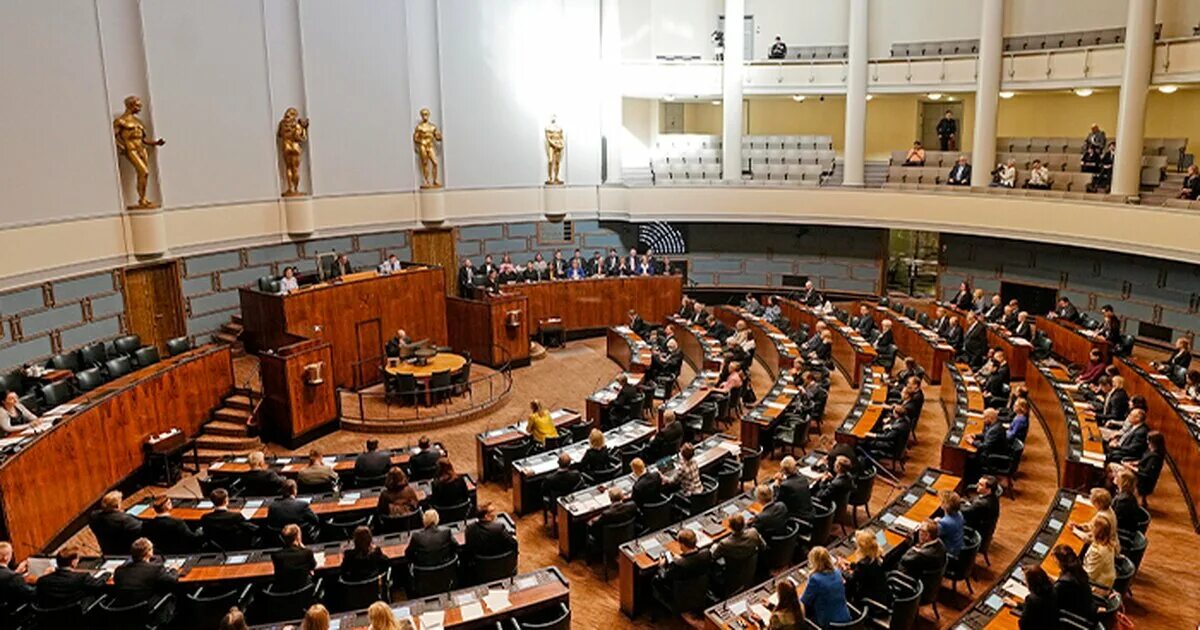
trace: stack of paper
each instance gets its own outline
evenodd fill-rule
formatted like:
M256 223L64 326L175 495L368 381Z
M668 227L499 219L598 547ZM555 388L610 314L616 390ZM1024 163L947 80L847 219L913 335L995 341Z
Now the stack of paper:
M511 606L509 598L509 594L507 590L490 590L486 596L484 596L483 601L487 606L488 610L494 613L501 611Z

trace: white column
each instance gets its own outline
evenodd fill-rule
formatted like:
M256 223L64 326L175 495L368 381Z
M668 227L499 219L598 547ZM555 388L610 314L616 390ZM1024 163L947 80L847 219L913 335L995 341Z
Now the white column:
M604 183L617 184L622 182L622 166L621 147L623 136L623 123L622 112L623 102L620 78L621 52L621 42L619 8L620 0L601 0L601 60L603 79L601 113L602 134L605 140L606 154L605 164L606 176Z
M1004 0L982 0L980 38L972 158L972 171L971 186L976 187L987 187L991 181L991 173L995 166L997 117L1003 53Z
M741 167L743 116L743 73L745 0L725 0L723 83L723 151L722 155L723 179L727 181L737 181L741 179Z
M865 141L868 73L868 0L850 0L848 35L848 62L843 163L843 186L862 187L864 183L865 157Z
M1157 0L1130 0L1128 6L1125 50L1116 137L1117 142L1111 193L1130 197L1138 197L1139 190L1144 137L1145 110L1153 63L1156 4Z

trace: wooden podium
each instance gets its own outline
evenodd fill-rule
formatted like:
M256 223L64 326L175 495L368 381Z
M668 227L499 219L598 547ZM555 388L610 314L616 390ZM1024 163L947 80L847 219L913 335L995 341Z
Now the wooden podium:
M495 368L500 367L507 358L515 366L527 365L530 359L529 338L528 299L522 295L505 295L475 300L452 297L446 297L448 331L451 347L458 352L469 352L474 361Z

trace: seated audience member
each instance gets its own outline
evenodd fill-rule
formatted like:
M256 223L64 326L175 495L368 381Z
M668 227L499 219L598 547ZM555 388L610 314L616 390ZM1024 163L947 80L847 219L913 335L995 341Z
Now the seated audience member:
M795 584L788 580L778 580L775 585L775 595L776 603L771 612L767 628L769 630L792 630L805 627L806 619L803 604L800 603Z
M1193 200L1200 199L1200 168L1195 164L1191 164L1188 168L1177 196L1178 199Z
M695 450L691 444L685 443L680 448L678 461L672 482L677 489L677 494L682 497L703 493L704 489L698 465L695 459Z
M1075 379L1076 383L1082 386L1088 386L1096 384L1103 375L1107 364L1103 360L1101 351L1097 348L1093 348L1090 352L1088 362L1079 373Z
M889 456L900 451L907 443L910 435L911 421L903 405L897 404L883 414L882 424L877 431L873 430L867 433L862 442L862 448L875 456Z
M946 343L952 347L957 353L961 353L963 349L964 333L958 318L953 316L949 318L949 323L947 331L943 336Z
M161 558L155 560L153 543L148 538L139 538L132 544L130 552L131 560L114 570L113 581L117 602L121 605L129 605L155 600L174 591L178 584L178 571L166 567ZM157 614L156 620L162 623L169 621L174 614L173 607L168 605L163 607Z
M991 185L993 187L1014 188L1016 180L1017 172L1015 165L1015 160L1010 159L1004 163L998 165L993 173L993 181Z
M1160 373L1170 375L1178 369L1189 370L1192 358L1191 341L1186 337L1179 337L1175 343L1175 349L1172 354L1166 362L1152 362L1152 366L1156 368Z
M806 616L819 627L827 627L832 623L845 623L851 619L846 596L845 582L841 572L835 565L833 560L827 549L822 546L815 546L808 552L808 567L811 571L801 599Z
M474 562L479 556L494 556L518 550L518 543L514 534L501 522L496 519L497 512L493 503L486 503L479 507L476 520L468 525L465 531L465 535L463 551L468 562Z
M1165 452L1165 440L1163 434L1157 431L1151 431L1147 437L1148 447L1141 459L1135 462L1125 460L1122 464L1134 471L1137 477L1137 493L1142 499L1143 507L1146 503L1146 497L1153 492L1163 467Z
M1024 188L1028 189L1049 190L1053 182L1049 169L1040 160L1035 159L1032 164L1030 172Z
M744 378L741 363L737 361L731 361L727 363L728 373L725 379L718 384L713 390L727 394L735 390L741 391L744 383Z
M590 276L599 277L603 277L606 275L605 270L603 254L598 249L594 253L592 260L589 261L587 267L587 272Z
M1086 173L1098 173L1100 170L1101 155L1103 150L1090 146L1086 146L1080 160L1080 171Z
M937 520L940 537L948 554L955 556L963 549L965 520L961 512L961 499L957 493L949 490L944 490L939 493L940 506L943 513L941 517Z
M1060 296L1057 305L1056 310L1052 312L1047 316L1051 319L1061 319L1073 323L1078 323L1080 316L1078 309L1072 303L1069 297L1065 296Z
M825 298L820 291L816 289L814 284L811 280L805 282L804 290L801 296L802 303L812 308L822 307L825 302ZM769 302L774 305L774 296L769 296Z
M752 293L747 293L740 305L740 307L754 315L760 314L762 310L762 306Z
M968 313L967 318L968 323L962 339L962 353L968 364L973 368L981 367L988 351L987 332L986 325L979 316L973 313Z
M1096 605L1089 582L1089 577L1074 549L1064 543L1053 547L1052 554L1060 567L1060 574L1054 585L1054 593L1060 611L1065 611L1075 614L1092 623L1097 622L1097 612Z
M418 440L418 452L411 456L409 465L412 476L416 480L422 480L436 476L438 461L447 455L443 449L433 444L428 436L421 436Z
M405 552L405 559L417 566L426 567L440 565L456 557L459 546L450 530L439 525L440 517L436 509L429 509L423 513L423 528L412 533L410 540Z
M790 518L787 506L780 501L775 500L775 493L769 485L761 484L755 488L755 499L763 507L754 518L751 524L760 535L766 538L782 534L786 531Z
M356 479L371 478L371 479L384 477L392 466L390 454L378 451L379 443L378 439L367 439L366 444L366 451L356 456L354 467L354 474Z
M353 273L353 267L346 254L339 254L336 258L330 261L328 272L328 276L334 280Z
M1058 626L1059 622L1059 610L1054 584L1039 563L1027 562L1021 566L1029 593L1020 604L1020 615L1018 623L1019 630L1041 630ZM1009 603L1014 606L1018 606L1018 602L1010 598Z
M268 508L267 523L268 527L277 531L283 529L286 525L293 524L303 527L309 538L316 539L320 529L320 521L307 502L296 499L297 487L295 480L285 480L281 496L270 503Z
M6 541L0 541L0 603L5 603L11 606L17 606L32 601L35 593L35 587L27 582L28 570L27 563L23 561L17 564L13 564L13 548L11 543Z
M142 536L150 540L162 553L174 555L194 553L200 550L204 540L204 536L198 532L192 530L185 521L170 515L173 507L171 498L164 495L155 498L151 504L156 517L142 523Z
M289 266L285 268L282 276L279 281L280 283L280 295L286 295L298 291L299 287L298 281L296 277L294 267Z
M997 323L1001 321L1004 315L1004 307L1001 296L997 293L992 296L989 303L986 306L982 314L984 320L989 323Z
M962 281L955 295L948 301L951 305L963 310L970 310L972 305L972 298L973 292L969 284L965 281Z
M314 553L304 546L302 531L298 525L290 524L282 529L283 547L271 554L274 579L272 590L281 593L294 591L309 585L317 565Z
M813 498L827 506L835 506L847 500L856 485L852 474L853 462L848 456L837 456L832 471L826 471L821 479L817 481L813 489Z
M106 573L94 576L87 572L78 570L79 550L72 546L68 546L59 550L55 557L55 570L38 577L35 584L35 597L37 605L42 608L61 608L77 603L86 608L106 588Z
M271 496L277 494L281 491L284 480L278 473L267 466L264 453L260 451L254 451L247 456L249 471L243 477L243 494L249 496Z
M839 559L838 563L846 579L846 591L849 599L861 607L866 599L887 605L892 602L892 594L888 583L887 572L883 564L883 553L874 534L869 530L857 530L854 537L858 559L852 563L844 559Z
M662 426L659 430L651 439L647 446L645 457L652 461L675 454L680 451L684 437L684 429L673 410L666 410L663 415Z
M1136 530L1143 515L1138 501L1136 485L1137 479L1133 471L1124 467L1118 468L1115 475L1116 493L1113 497L1111 506L1115 517L1118 532L1127 532Z
M630 463L630 468L634 481L631 491L631 495L634 502L639 508L652 504L658 504L666 498L668 484L664 482L662 475L656 470L647 470L646 465L640 457L635 457Z
M297 481L299 486L306 487L314 487L337 484L338 476L331 465L326 464L320 451L314 448L308 455L308 464L297 473Z
M396 334L385 345L385 355L390 358L400 358L402 349L407 345L412 343L412 339L403 329L399 329Z
M6 433L12 433L24 430L31 425L37 425L43 422L39 417L29 411L19 400L18 392L9 391L3 394L3 407L0 411L0 428Z
M139 519L125 512L121 508L123 497L122 492L114 490L105 494L101 500L99 509L93 512L89 518L89 525L103 553L107 555L125 555L134 541L142 535L142 524Z
M907 153L903 165L906 166L924 166L925 164L926 156L925 151L920 141L915 141Z
M665 555L658 560L659 568L654 580L654 588L663 593L671 593L673 583L686 580L709 573L713 565L712 553L707 549L698 549L696 532L690 529L681 528L676 538L680 548L680 555L669 560Z
M813 512L811 490L807 477L799 472L798 464L793 456L786 456L780 463L780 470L775 477L777 485L776 493L778 500L786 506L790 516L803 519L811 519Z
M207 539L227 551L241 549L253 545L255 533L258 531L258 527L246 519L240 511L229 511L228 506L228 491L223 488L216 488L210 494L210 499L213 504L213 509L201 517L200 521L201 529Z
M531 411L526 423L526 431L534 441L540 445L544 446L547 439L554 439L560 437L557 428L550 414L544 407L540 401L535 399L530 402Z
M965 155L960 155L957 159L956 163L951 168L947 178L947 184L954 186L969 186L971 177L971 165L969 164Z
M1017 300L1012 300L1005 305L1000 323L1003 328L1011 333L1014 331L1020 320L1019 317L1020 310Z
M862 304L859 308L859 312L858 316L852 318L849 323L854 328L863 336L867 339L876 329L875 321L871 314L871 307L866 304Z
M947 558L947 552L944 544L941 539L937 522L930 519L922 522L917 531L916 544L903 554L899 562L899 569L910 577L920 580L924 573L944 568Z
M380 547L376 545L371 531L366 525L355 527L351 540L351 546L342 553L340 570L343 577L348 581L358 582L377 577L386 572L390 565L390 561Z
M579 280L587 277L587 273L583 266L581 261L577 259L573 259L571 262L571 266L567 272L567 279L572 280Z
M410 484L407 476L400 467L393 467L387 472L383 490L378 497L377 510L378 514L385 516L397 516L411 513L419 508L420 499L415 488Z
M465 476L457 473L451 461L446 456L438 460L438 472L431 485L431 492L430 503L436 508L450 508L469 501L470 495Z
M1093 401L1092 405L1097 423L1103 428L1118 428L1123 426L1130 410L1130 397L1125 387L1125 379L1120 376L1103 376L1098 380L1097 399Z
M994 408L986 408L982 414L983 426L981 433L970 436L969 440L976 450L967 460L967 472L965 476L968 481L972 481L977 478L989 456L994 455L1007 455L1011 453L1007 432L999 419L999 411Z
M743 514L737 513L730 517L727 522L730 534L719 542L713 549L713 557L718 560L743 560L755 557L765 548L765 544L755 528L747 527Z
M1132 409L1127 416L1128 425L1107 441L1106 457L1109 462L1120 462L1124 460L1140 460L1147 448L1147 437L1149 430L1145 423L1145 411L1138 409Z
M880 331L878 336L874 341L873 346L877 351L881 352L894 345L894 334L892 330L894 325L891 319L884 319L880 325Z
M524 269L523 277L524 281L529 283L536 282L541 282L550 280L550 271L545 261L540 259L540 253L538 256L528 262Z
M611 504L599 514L589 520L588 525L589 538L599 543L605 526L621 524L637 518L637 506L631 501L626 501L626 493L619 486L612 486L606 491Z
M1009 423L1006 434L1006 438L1010 450L1014 448L1016 440L1020 440L1023 444L1026 441L1029 428L1029 405L1028 400L1022 399L1017 399L1013 405L1013 414Z
M997 348L992 355L992 369L987 375L983 387L986 406L998 409L1006 404L1009 395L1010 375L1010 370L1005 353Z
M786 58L787 52L787 47L779 35L776 35L774 41L769 50L768 57L770 59L774 59L781 60Z
M1115 161L1115 142L1109 142L1100 158L1099 171L1095 174L1091 183L1088 188L1088 192L1108 192L1111 187L1113 168Z
M976 486L976 495L965 503L961 511L965 525L979 532L994 531L1000 515L1000 502L997 493L997 479L990 475L983 475Z
M586 474L608 469L612 466L610 451L605 442L605 435L597 429L593 429L589 434L588 439L589 446L579 462L579 469Z
M501 282L498 270L494 270L486 275L481 288L489 295L498 295L502 294L501 286Z

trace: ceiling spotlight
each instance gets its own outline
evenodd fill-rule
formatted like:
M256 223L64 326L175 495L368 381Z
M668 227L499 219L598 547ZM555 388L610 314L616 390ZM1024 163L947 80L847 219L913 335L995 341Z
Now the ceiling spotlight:
M791 97L795 102L803 102L806 98L806 96L800 94L796 94Z
M1005 99L1010 99L1014 97L1015 93L1011 91L1002 91L998 93L1000 98Z
M866 95L866 100L869 101L873 100L874 96L875 95L869 94Z
M1157 88L1160 93L1165 94L1171 94L1175 93L1178 89L1178 85L1162 85Z
M722 104L722 101L718 100L712 100L710 105L719 106Z
M668 102L672 102L677 98L673 95L664 95L663 100L664 100Z
M1075 95L1082 97L1086 97L1090 96L1094 93L1093 89L1089 88L1077 88L1073 90Z
M930 100L934 100L935 101L939 100L943 97L943 93L928 93L927 95Z

